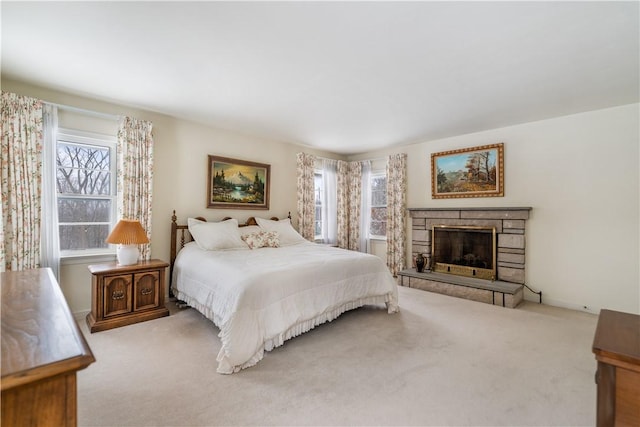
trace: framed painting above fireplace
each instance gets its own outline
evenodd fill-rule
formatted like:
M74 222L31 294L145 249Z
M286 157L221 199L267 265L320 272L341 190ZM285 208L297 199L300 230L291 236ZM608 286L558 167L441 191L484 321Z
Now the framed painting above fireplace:
M432 198L436 199L445 198L487 197L504 197L504 143L494 144L441 152L431 154L432 190Z

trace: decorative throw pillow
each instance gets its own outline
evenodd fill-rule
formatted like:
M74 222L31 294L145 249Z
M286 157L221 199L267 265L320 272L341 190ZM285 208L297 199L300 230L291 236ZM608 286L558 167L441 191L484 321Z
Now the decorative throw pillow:
M251 249L255 249L263 247L273 247L275 248L280 246L279 242L278 233L274 231L260 231L242 235L241 237L249 247Z
M259 231L260 232L255 232L241 235L241 239L248 245L250 249L256 249L262 247L262 244L263 240L261 232Z
M279 234L277 231L264 231L262 232L263 238L263 247L271 247L275 248L280 247L280 243Z
M278 221L260 218L256 218L256 221L261 228L266 231L277 231L279 234L280 245L283 246L291 245L307 241L293 228L293 227L289 218Z
M210 223L192 218L188 218L188 228L191 235L200 248L204 250L242 249L246 249L246 245L243 242L238 231L238 224L237 220L233 219L215 223Z

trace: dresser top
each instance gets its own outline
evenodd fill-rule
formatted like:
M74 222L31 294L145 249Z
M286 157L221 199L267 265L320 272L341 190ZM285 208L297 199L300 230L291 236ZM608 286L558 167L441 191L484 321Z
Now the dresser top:
M51 270L45 268L14 272L3 272L0 277L1 299L1 361L2 391L25 383L84 368L95 361L94 357L75 321L59 286Z
M633 314L609 310L601 310L599 317L593 344L593 352L598 356L639 365L640 363L640 316Z

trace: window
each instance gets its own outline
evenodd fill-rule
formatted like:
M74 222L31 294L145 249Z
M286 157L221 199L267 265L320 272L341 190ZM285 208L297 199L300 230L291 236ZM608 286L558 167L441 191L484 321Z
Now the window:
M387 201L386 189L387 183L386 173L383 171L379 172L373 172L370 177L371 208L370 209L369 238L378 239L386 239ZM316 242L323 242L323 228L328 226L322 222L331 218L323 218L323 208L326 208L322 203L326 203L326 191L323 170L317 169L314 175L315 203L315 238ZM330 206L332 202L328 202Z
M314 176L315 198L315 233L315 240L322 240L322 201L324 196L323 181L323 176L321 171L317 170Z
M371 178L371 214L369 232L370 238L386 238L387 205L387 193L386 195L387 179L385 173L372 173Z
M115 172L116 154L116 143L113 137L89 134L77 131L62 130L57 134L56 151L56 180L60 246L61 256L86 255L110 253L114 252L105 241L115 222L116 216L116 176Z

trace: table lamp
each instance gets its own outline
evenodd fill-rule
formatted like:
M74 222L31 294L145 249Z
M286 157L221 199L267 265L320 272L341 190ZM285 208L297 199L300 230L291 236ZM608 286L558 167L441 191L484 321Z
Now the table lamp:
M119 265L132 265L138 263L139 252L138 245L148 243L149 240L140 222L136 220L122 219L116 225L106 240L106 243L117 244L117 261Z

